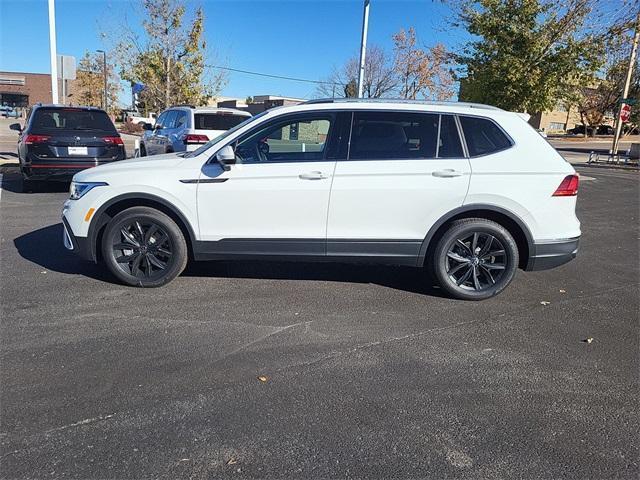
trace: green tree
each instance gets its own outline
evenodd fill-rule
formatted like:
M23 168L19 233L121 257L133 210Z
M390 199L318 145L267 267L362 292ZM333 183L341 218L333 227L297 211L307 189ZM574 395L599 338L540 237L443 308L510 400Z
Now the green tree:
M76 74L76 79L73 83L73 90L71 99L71 103L89 106L103 107L104 85L103 57L101 53L91 53L87 51L79 62ZM120 108L118 98L121 89L118 76L115 71L114 65L107 63L107 86L108 112L115 115Z
M591 85L595 72L602 66L603 44L602 38L586 32L584 27L594 0L559 0L554 2L545 0L464 0L457 12L455 25L463 27L476 38L466 44L455 58L461 67L460 75L461 79L460 100L486 103L510 110L534 113L551 110L558 101L575 102L580 86Z
M146 87L139 97L148 110L159 111L173 105L182 103L199 105L206 104L208 100L218 94L225 82L225 77L222 72L215 75L208 74L205 62L207 46L203 37L204 15L202 8L196 9L190 22L185 16L187 12L183 0L141 0L143 9L142 14L142 33L127 26L118 33L120 39L116 44L122 79L129 81L143 83Z

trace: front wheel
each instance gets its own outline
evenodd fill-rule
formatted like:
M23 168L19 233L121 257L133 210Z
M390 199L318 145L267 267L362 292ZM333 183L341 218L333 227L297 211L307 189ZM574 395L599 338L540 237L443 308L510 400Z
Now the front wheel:
M102 242L102 252L105 263L113 275L125 284L142 287L158 287L170 282L184 270L188 256L186 240L179 227L170 217L159 211L146 207L133 207L118 213L107 225Z
M483 300L496 295L509 285L514 277L519 261L517 244L510 233L498 223L484 219L463 219L454 222L441 238L434 251L433 268L436 278L443 289L453 297L466 300Z

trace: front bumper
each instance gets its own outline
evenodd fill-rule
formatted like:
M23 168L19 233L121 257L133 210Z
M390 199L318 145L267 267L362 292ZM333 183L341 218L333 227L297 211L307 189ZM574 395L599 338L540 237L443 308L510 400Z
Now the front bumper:
M63 214L62 218L63 226L63 243L66 249L75 253L85 260L91 261L95 261L94 255L90 245L89 238L85 237L76 237L67 220Z
M527 271L545 270L554 268L564 264L574 259L577 255L579 248L580 237L574 237L576 238L539 242L534 243L532 252L530 252L529 259L526 268Z

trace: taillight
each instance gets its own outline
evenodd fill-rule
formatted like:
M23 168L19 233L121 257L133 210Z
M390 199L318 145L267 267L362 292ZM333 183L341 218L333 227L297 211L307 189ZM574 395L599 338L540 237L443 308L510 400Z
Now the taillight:
M186 144L202 144L206 143L210 140L209 139L206 135L198 134L185 134L182 138L183 142Z
M25 145L26 144L32 144L43 143L49 140L50 136L45 135L41 135L27 134L24 140Z
M116 145L124 145L123 141L122 141L121 137L117 136L112 136L108 137L103 137L103 141L106 143Z
M564 178L559 186L554 193L553 196L576 196L578 192L579 182L579 175L569 175Z

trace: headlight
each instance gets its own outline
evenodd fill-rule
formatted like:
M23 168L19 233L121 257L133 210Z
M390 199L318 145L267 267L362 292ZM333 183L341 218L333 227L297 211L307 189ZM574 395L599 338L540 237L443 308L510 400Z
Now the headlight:
M70 200L76 200L80 198L92 189L96 187L109 185L105 182L77 182L73 181L70 185Z

